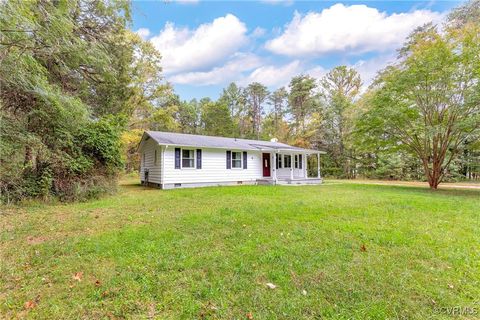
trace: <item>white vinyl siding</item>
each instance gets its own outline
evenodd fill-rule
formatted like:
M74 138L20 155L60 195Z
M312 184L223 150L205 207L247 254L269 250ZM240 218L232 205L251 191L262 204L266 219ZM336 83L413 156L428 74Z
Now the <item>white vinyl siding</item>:
M146 168L149 172L148 180L152 183L161 183L161 157L162 151L160 146L152 139L147 139L149 140L145 141L142 147L142 158L140 171L140 175L141 181L145 181L145 177L144 174ZM155 154L156 156L156 162L155 159Z
M175 156L174 151L175 147L169 147L165 152L165 167L164 184L185 183L200 183L223 182L254 181L263 177L262 170L261 161L262 152L247 150L247 165L248 169L243 169L243 154L239 151L239 156L241 160L241 169L226 169L226 149L202 148L202 170L181 170L175 169Z
M144 173L147 168L149 171L149 183L169 185L179 184L224 183L235 183L239 182L250 183L255 183L257 179L263 179L262 155L262 151L252 150L231 150L231 169L226 169L226 163L227 157L225 152L229 149L192 147L184 148L180 146L159 146L153 139L149 139L143 142L139 152L142 158L140 164L141 164L140 173L141 180L145 181ZM289 179L293 170L293 178L305 178L304 172L306 165L306 155L302 153L302 170L299 164L295 167L295 155L297 155L297 162L301 161L297 153L293 153L290 160L292 169L282 167L290 162L286 160L285 154L278 154L280 161L280 167L276 172L277 178L284 179ZM175 148L181 148L180 153L180 163L181 169L175 169ZM197 170L197 149L202 149L202 168ZM270 153L271 159L271 178L274 178L275 162L275 153ZM243 151L247 152L247 169L244 169ZM193 159L193 168L182 167L188 160L188 166L192 165ZM162 169L164 170L163 182L161 173ZM189 150L188 154L183 152ZM155 152L157 157L155 162Z

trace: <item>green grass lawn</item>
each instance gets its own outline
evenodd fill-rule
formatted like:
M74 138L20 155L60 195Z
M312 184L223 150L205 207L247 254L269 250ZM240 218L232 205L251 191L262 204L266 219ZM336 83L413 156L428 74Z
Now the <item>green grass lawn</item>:
M369 319L406 318L426 319L449 318L447 307L470 307L478 313L466 318L480 317L480 190L441 190L433 192L425 188L351 184L328 184L317 186L249 186L170 190L145 189L129 179L116 195L85 203L58 205L34 204L16 208L3 207L0 217L0 318L83 319L115 318L154 319L246 319L251 315L255 319ZM271 290L265 283L273 283L277 287Z

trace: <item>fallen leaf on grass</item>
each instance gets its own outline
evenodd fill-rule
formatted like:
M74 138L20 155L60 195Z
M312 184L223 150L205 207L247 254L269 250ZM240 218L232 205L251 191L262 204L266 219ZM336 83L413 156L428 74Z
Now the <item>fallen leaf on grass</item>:
M271 289L275 289L277 286L272 283L266 283L266 286Z
M150 319L154 319L155 317L156 311L155 304L151 303L150 305L149 303L147 318Z
M304 288L302 291L302 295L306 296L307 294L307 292Z
M100 285L101 287L101 281L97 279L95 282L95 286L99 287Z
M253 318L253 314L250 312L249 311L246 315L246 318L250 320L254 319Z
M367 250L365 244L362 244L360 248L361 253L362 252L366 252Z
M80 282L82 281L83 276L83 272L76 272L72 277L72 279L77 281Z
M449 289L453 289L455 287L451 284L449 284L448 287Z
M32 300L28 300L30 301L25 302L24 307L26 309L31 309L35 308L37 304L36 301Z

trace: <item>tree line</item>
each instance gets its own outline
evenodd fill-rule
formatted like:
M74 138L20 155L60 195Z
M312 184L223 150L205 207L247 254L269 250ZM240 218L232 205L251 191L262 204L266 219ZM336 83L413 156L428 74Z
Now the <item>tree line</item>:
M135 128L269 140L273 137L290 144L327 151L322 158L323 176L353 179L359 177L385 179L426 180L434 190L444 180L480 179L480 144L479 140L480 112L480 1L475 0L455 9L442 25L428 24L413 31L399 51L397 60L379 73L372 84L365 89L359 74L353 67L337 66L319 80L307 75L299 75L292 78L287 86L270 92L266 86L257 82L241 87L234 83L227 86L216 101L206 98L184 102L175 93L158 108L152 108L138 119L143 125ZM131 168L138 168L137 163L132 163Z
M0 200L8 202L31 197L47 198L57 197L63 200L86 199L115 188L117 175L124 167L124 161L121 137L138 108L167 96L167 88L161 78L160 55L152 46L130 30L130 5L128 1L49 1L40 0L36 1L0 1Z
M0 6L0 197L4 202L30 197L73 199L85 199L113 189L119 172L138 169L137 143L143 130L156 130L268 140L274 137L285 143L327 151L322 160L323 175L341 178L424 179L435 189L441 181L456 179L478 179L480 174L479 160L480 94L480 0L473 0L455 9L442 25L426 25L414 31L399 50L397 60L379 73L371 85L365 89L357 70L346 66L338 66L319 79L306 75L293 76L287 86L271 90L257 81L243 87L233 83L224 88L218 99L182 100L162 77L161 54L150 44L131 31L130 5L128 1L39 1L1 1Z

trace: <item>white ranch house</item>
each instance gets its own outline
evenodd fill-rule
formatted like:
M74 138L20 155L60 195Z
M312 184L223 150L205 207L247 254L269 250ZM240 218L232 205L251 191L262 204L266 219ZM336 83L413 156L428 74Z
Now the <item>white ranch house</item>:
M320 184L322 180L320 172L320 157L321 151L299 148L275 141L265 141L164 132L152 131L145 131L138 148L141 158L140 177L142 184L166 189L192 187L247 184ZM307 177L307 156L317 156L316 168L310 168L310 172L315 172L314 177Z

